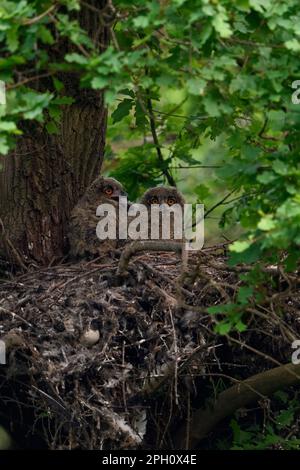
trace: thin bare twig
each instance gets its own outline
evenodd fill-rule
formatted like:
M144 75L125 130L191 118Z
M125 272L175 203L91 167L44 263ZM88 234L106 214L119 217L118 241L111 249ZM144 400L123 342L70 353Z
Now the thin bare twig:
M59 5L55 4L39 15L33 18L27 19L22 22L22 25L27 25L25 26L32 25L38 22L50 13L54 11L57 7Z
M166 168L163 156L161 150L156 129L156 123L154 114L152 104L151 98L147 98L147 105L150 122L151 131L153 139L154 144L156 148L158 159L161 166L162 173L163 173L167 180L170 185L176 187L176 183L173 177L170 173L168 168Z

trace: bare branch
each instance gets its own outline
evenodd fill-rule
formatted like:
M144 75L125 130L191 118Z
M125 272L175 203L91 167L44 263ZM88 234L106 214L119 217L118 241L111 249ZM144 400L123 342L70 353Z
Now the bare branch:
M267 397L279 390L285 387L294 385L300 381L300 365L286 364L264 372L255 375L231 387L219 394L214 404L211 403L202 408L199 408L193 415L190 423L188 448L195 448L197 445L208 433L214 429L219 422L239 409L246 406L255 401L263 395ZM180 427L175 439L175 448L184 448L186 444L186 423Z
M152 240L148 240L146 241L135 241L127 245L123 251L120 258L117 273L117 275L123 276L126 271L131 257L137 253L144 251L172 251L181 253L185 245L181 242L172 241L168 240L160 240L156 241Z

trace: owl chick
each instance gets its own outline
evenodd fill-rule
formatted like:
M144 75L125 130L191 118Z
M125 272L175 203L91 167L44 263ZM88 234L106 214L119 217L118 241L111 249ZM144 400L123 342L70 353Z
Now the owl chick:
M74 257L92 257L107 253L117 248L118 244L118 240L99 240L96 233L96 229L99 219L96 215L96 209L100 204L111 203L117 210L119 202L119 196L128 196L122 186L118 181L113 178L99 177L93 181L72 211L69 226L69 232L70 254Z
M175 232L176 226L176 220L181 220L177 217L179 213L182 217L181 222L182 220L180 232L183 230L183 210L185 201L183 195L174 187L163 186L152 188L146 191L142 197L140 202L148 208L148 218L149 224L148 233L148 237L150 240L151 230L150 223L158 235L157 239L183 239L183 235L181 232L181 236L177 237ZM151 214L150 210L152 205L158 205L159 208L162 209L157 219L151 221ZM167 216L170 217L170 236L165 236L162 227L167 218ZM174 206L174 212L170 209ZM157 222L159 226L156 228ZM167 205L169 209L166 210ZM169 215L166 213L170 211ZM178 231L178 227L176 231Z

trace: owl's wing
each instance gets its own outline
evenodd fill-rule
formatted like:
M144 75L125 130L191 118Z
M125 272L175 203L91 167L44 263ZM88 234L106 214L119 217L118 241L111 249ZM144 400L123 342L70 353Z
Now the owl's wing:
M117 242L116 240L99 240L96 233L96 229L100 218L96 216L96 208L92 205L82 207L78 206L74 208L71 214L69 225L69 234L70 252L71 256L79 257L83 257L86 255L91 255L93 256L101 254L116 248ZM108 199L108 203L112 203L115 208L118 204L116 202Z
M72 212L70 218L68 235L70 246L70 254L73 256L83 256L89 251L90 239L95 238L100 243L96 236L96 227L99 219L96 216L94 208L93 209L84 207L75 207Z

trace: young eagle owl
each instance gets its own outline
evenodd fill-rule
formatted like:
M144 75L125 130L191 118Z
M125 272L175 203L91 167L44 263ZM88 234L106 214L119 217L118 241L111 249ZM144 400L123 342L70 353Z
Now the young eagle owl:
M148 209L148 217L149 225L151 222L151 206L154 205L158 205L162 210L157 221L159 225L157 228L157 233L159 234L158 239L168 239L168 237L163 237L162 226L162 222L166 221L167 215L167 211L162 208L165 206L161 206L164 204L170 208L170 213L168 217L170 216L170 235L169 239L173 239L183 240L183 233L180 238L175 237L174 230L176 227L176 222L178 212L175 211L179 210L182 214L182 218L181 231L183 227L183 209L185 201L183 195L174 187L162 186L158 187L152 188L146 191L142 197L140 202L145 205ZM151 230L149 226L148 233L148 238L150 239ZM172 214L172 206L176 206L174 208L175 212ZM151 223L155 226L155 220Z
M121 184L113 178L99 177L93 181L72 211L69 226L69 232L70 254L74 257L92 257L107 253L117 248L118 244L118 240L101 240L97 237L96 228L100 218L96 216L96 209L101 204L108 203L113 204L116 209L117 223L118 225L118 212L119 196L128 196Z

